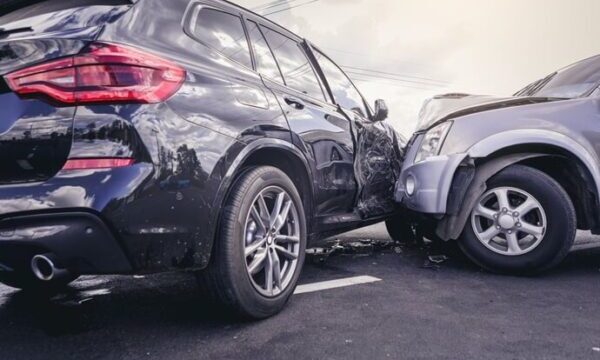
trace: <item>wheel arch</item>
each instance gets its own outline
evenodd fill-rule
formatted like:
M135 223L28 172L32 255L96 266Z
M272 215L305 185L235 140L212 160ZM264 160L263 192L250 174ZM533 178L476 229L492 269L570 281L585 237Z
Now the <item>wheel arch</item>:
M307 226L307 235L311 233L312 214L314 194L313 189L313 177L307 160L300 150L292 144L284 140L270 139L260 139L246 145L234 159L223 177L213 204L213 209L223 209L232 186L240 175L247 169L254 166L273 166L285 172L292 180L296 186L303 200ZM213 211L213 216L210 222L210 233L208 237L214 244L220 224L221 216L221 211ZM211 246L211 254L214 246Z
M477 200L487 190L486 181L507 167L519 163L535 168L549 175L565 188L576 207L578 227L582 229L590 229L595 233L600 231L600 225L597 214L600 213L599 196L600 171L593 155L573 139L562 134L545 130L534 130L528 131L516 130L494 135L473 146L468 152L468 157L461 168L475 172L471 181L462 186L454 186L458 178L459 171L456 172L452 187L453 191L462 191L461 196L448 196L455 203L447 205L449 209L456 209L456 211L448 214L439 222L436 232L439 237L445 240L458 239L464 228L472 208Z

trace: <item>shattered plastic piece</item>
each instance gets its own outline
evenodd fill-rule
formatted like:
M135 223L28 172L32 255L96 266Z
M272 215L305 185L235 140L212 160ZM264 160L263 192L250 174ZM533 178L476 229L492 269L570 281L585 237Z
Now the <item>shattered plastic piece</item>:
M356 254L370 254L374 251L374 246L372 242L368 240L364 240L362 241L357 241L349 243L348 246L351 251Z
M395 242L378 240L364 239L365 240L360 240L348 242L343 242L340 240L336 240L327 247L320 247L308 249L306 250L306 254L321 262L326 260L329 257L335 255L369 256L375 253L390 249L395 245ZM402 251L400 248L400 254Z
M428 260L427 258L422 266L422 268L427 269L435 270L439 270L440 268L440 266L439 265L432 262Z
M448 260L449 258L445 255L430 255L428 258L429 261L436 264L440 264Z

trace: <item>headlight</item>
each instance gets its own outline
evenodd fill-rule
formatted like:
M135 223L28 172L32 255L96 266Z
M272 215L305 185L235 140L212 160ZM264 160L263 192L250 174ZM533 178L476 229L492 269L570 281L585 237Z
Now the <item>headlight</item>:
M415 163L423 161L430 157L439 155L441 149L444 141L452 125L452 121L447 121L433 128L427 132L424 138L421 143L420 148L417 154L415 159Z

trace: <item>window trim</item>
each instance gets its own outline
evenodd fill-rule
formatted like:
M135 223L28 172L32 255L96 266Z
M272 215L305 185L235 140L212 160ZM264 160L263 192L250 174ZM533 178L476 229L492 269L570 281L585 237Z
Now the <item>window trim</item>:
M318 67L324 82L331 97L333 104L337 106L342 106L336 100L328 80L315 54L315 52L319 54L330 61L338 70L342 72L360 96L367 113L365 116L366 120L372 121L372 110L369 105L364 96L360 90L354 82L342 68L334 61L327 55L317 47L312 44L307 42L307 44L313 54L314 60ZM360 116L362 115L356 112L357 111L352 110L355 114L356 113Z
M305 49L302 42L300 42L270 27L260 23L258 23L259 27L274 58L276 62L283 79L285 87L294 91L302 94L316 100L323 102L327 102L327 94L321 81L315 65L312 60L312 58L309 54ZM322 94L322 98L317 98L312 95L297 89L295 89L288 85L286 80L284 76L276 56L273 50L266 37L260 28L263 27L280 35L294 42L306 58L309 64L316 79Z
M254 60L250 42L248 37L248 33L245 24L245 20L242 11L236 11L204 3L199 1L190 2L184 14L182 26L185 34L195 41L207 47L232 63L240 65L246 69L255 70ZM250 68L249 66L231 58L219 50L199 38L194 32L194 25L197 21L201 10L208 9L217 11L237 17L240 20L240 24L243 30L250 57Z
M268 42L261 28L261 24L253 19L249 19L245 17L245 22L255 24L260 34L268 48L270 53L274 60L283 83L282 85L287 86L286 82L280 67L279 63ZM245 24L247 28L247 36L252 52L252 58L254 65L254 71L259 75L267 79L276 83L279 83L279 81L263 74L258 70L258 62L253 47L254 46L250 36L249 28L249 24Z

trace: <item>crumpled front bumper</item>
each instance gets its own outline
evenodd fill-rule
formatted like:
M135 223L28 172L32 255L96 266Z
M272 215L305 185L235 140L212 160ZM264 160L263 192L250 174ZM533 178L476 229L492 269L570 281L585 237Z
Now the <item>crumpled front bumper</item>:
M413 162L422 140L422 135L417 137L408 150L400 177L396 185L395 197L396 201L402 204L409 209L414 211L428 214L441 215L447 213L448 198L450 193L453 179L457 169L467 156L465 153L435 156L427 159L418 163ZM414 188L413 192L409 194L406 186L408 181L414 181Z

